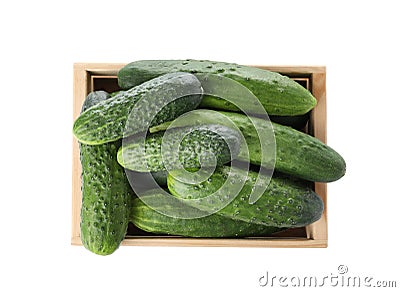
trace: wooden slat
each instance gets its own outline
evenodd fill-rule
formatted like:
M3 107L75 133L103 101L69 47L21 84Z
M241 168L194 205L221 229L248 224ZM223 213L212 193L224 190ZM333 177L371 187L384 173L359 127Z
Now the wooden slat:
M281 73L283 74L304 75L314 74L318 73L325 74L325 70L326 70L324 66L271 66L255 65L251 65L251 66L263 69Z
M326 101L326 73L313 73L312 76L312 91L313 95L317 98L317 104L311 113L311 120L313 127L313 135L320 140L325 143L327 142L326 127L327 122Z
M187 247L229 247L273 248L323 248L327 246L327 242L324 240L312 240L305 238L260 238L238 239L211 239L189 238L164 238L156 237L152 238L142 237L126 237L121 244L123 246L155 246L162 247L166 246ZM79 238L75 238L71 242L72 245L82 245Z
M317 99L317 103L316 107L312 110L310 118L311 119L312 131L313 136L314 136L326 144L327 135L326 118L327 113L326 110L326 78L325 67L323 72L312 73L312 87L311 89L313 94ZM324 203L325 207L324 212L321 219L307 227L307 233L310 238L314 239L323 240L327 242L328 238L327 231L327 183L315 183L315 191L322 199Z
M90 74L93 74L101 76L102 75L111 75L116 76L119 70L126 64L118 63L76 63L75 62L74 67L80 70L84 70Z
M80 213L82 197L81 194L81 166L79 158L79 145L74 136L72 142L72 157L73 161L72 174L72 222L71 239L72 243L80 242ZM78 117L81 110L82 104L89 90L88 79L89 75L84 66L79 64L74 64L74 75L73 104L73 121Z
M121 244L125 246L182 246L205 247L242 247L265 248L279 248L283 247L288 248L297 248L320 247L326 247L326 241L322 240L315 240L296 238L260 238L238 239L206 239L184 238L131 238L127 237Z

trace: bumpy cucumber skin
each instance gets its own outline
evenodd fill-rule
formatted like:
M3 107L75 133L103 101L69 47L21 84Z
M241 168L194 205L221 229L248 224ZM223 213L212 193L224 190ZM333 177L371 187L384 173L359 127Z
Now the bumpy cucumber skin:
M168 121L172 120L184 113L194 109L198 106L202 98L202 90L200 82L194 75L187 73L176 72L157 77L131 89L118 93L111 99L101 102L82 113L75 122L73 128L73 132L76 138L82 143L92 145L96 145L114 141L121 139L125 135L132 135L139 132L147 130L146 120L151 112L159 106L164 103L163 97L168 96L183 96L163 107L155 116L150 125L153 126ZM135 117L135 123L130 123L129 128L125 129L126 124L130 114L136 103L149 92L158 100L146 103L148 111L139 111Z
M250 119L246 115L239 113L207 110L203 109L192 112L192 118L186 126L194 125L205 122L212 124L218 124L230 126L218 113L225 115L228 118L239 128L245 138L249 153L249 157L247 157L245 149L242 144L238 157L239 160L248 161L256 165L270 165L272 161L270 157L262 155L260 143L255 126L270 131L270 125L274 130L276 148L275 153L275 170L303 179L315 182L330 182L338 180L346 174L346 163L342 156L333 149L314 137L286 126L271 122L270 124L259 118L252 117L253 124ZM149 129L154 132L165 130L169 125L169 123L165 123ZM271 143L271 141L264 141L264 143Z
M316 182L330 182L338 180L346 174L346 163L342 156L334 150L316 138L291 128L277 124L273 124L274 131L276 139L276 169L288 174L293 175L308 180Z
M162 143L165 131L147 135L145 142L145 155L138 154L144 146L134 140L123 145L118 151L117 157L118 161L124 168L139 172L156 172L165 171L168 167L164 164L167 162L170 167L181 165L185 168L200 168L200 157L204 158L201 161L203 167L212 167L215 161L218 165L222 165L237 157L240 145L240 134L236 131L227 127L218 125L204 125L197 129L183 128L174 128L170 130L172 135L176 132L183 131L188 133L182 140L179 145L179 149L170 149L173 151L179 151L178 156L172 156L172 154L164 153L164 157L169 158L169 161L163 161L162 150ZM210 160L208 155L204 155L205 152L215 154L216 161ZM179 161L173 161L173 157L179 158ZM219 135L221 134L225 137L226 141ZM231 149L227 146L231 144ZM165 148L166 142L163 143ZM176 133L177 137L180 134Z
M249 197L253 190L258 173L249 170L247 177L244 169L241 175L235 179L236 183L242 178L245 178L245 184L237 196L227 206L216 212L218 214L229 217L233 219L238 219L253 223L262 224L268 226L292 228L306 226L320 219L324 208L324 205L320 197L303 183L286 177L273 176L264 194L253 204L249 204ZM171 174L168 177L168 188L171 194L179 198L187 199L190 193L191 199L187 200L191 205L205 211L214 211L218 200L220 199L218 195L207 198L201 201L195 199L207 197L217 191L225 182L230 170L229 166L224 166L217 169L211 177L200 185L188 184L175 179ZM227 182L233 185L235 182Z
M260 101L269 115L283 115L291 116L304 114L310 111L316 104L316 100L308 90L289 78L278 73L252 67L243 66L236 64L203 60L144 60L130 63L121 69L118 74L118 82L120 87L126 89L131 88L160 75L170 72L175 72L206 73L217 74L234 80L240 83L249 89ZM225 100L210 96L205 96L201 104L202 107L233 111L240 111L236 107Z
M112 94L110 94L105 91L92 91L94 92L90 92L87 97L86 97L82 106L81 113L94 106L101 102L102 102L112 97Z
M116 154L121 141L98 145L90 145L80 144L80 157L82 168L82 196L81 219L80 226L81 232L80 236L83 246L95 254L104 255L108 255L113 253L117 249L124 238L127 231L131 202L134 195L125 174L124 169L116 162ZM90 107L111 97L105 92L92 92L86 99L83 106L82 111L86 110Z
M116 162L116 155L120 142L114 142L100 145L82 145L81 151L82 175L82 188L81 229L81 239L84 246L89 250L100 255L108 255L112 253L117 249L124 238L126 233L129 220L130 202L133 194L122 167Z
M145 204L141 199L137 198L133 200L132 216L131 219L132 223L142 230L158 234L177 235L188 237L200 237L209 238L232 237L267 236L283 229L272 227L229 218L216 214L209 215L204 217L193 219L188 219L174 218L161 214ZM178 207L174 205L164 203L160 194L154 192L149 194L152 204L162 204L163 210L179 212ZM189 206L184 208L193 208Z
M339 179L344 176L346 169L346 164L344 159L333 149L314 137L289 127L271 122L275 136L276 150L275 170L304 179L316 182L331 182ZM264 159L270 158L261 156L261 148L255 128L248 117L240 113L221 112L236 124L242 131L246 140L249 150L250 160L252 164L260 165ZM267 125L263 120L256 118L252 119L260 127Z

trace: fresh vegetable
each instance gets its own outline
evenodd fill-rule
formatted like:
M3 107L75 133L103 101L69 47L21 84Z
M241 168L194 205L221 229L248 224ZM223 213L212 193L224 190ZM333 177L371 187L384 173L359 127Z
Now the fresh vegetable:
M260 101L269 115L279 115L288 116L301 115L310 111L316 104L316 100L309 91L294 81L287 77L277 73L257 68L228 63L199 60L145 60L129 63L118 72L118 82L120 87L124 89L128 89L161 75L172 72L208 73L213 74L217 74L234 80L240 83L249 89ZM201 107L233 111L240 111L237 107L231 103L223 99L213 96L204 96Z
M269 123L262 119L247 116L239 113L205 110L197 110L190 113L191 119L185 119L187 126L206 123L224 125L228 127L232 126L221 114L226 117L238 127L246 140L241 143L241 148L238 157L239 160L248 160L249 157L251 163L256 165L269 164L273 164L273 158L266 153L262 152L259 136L256 129L261 128L274 133L276 146L275 155L275 170L300 178L316 182L329 182L337 180L345 174L346 168L345 160L336 151L319 140L309 135L289 127L278 124L273 122ZM151 128L150 131L154 132L167 129L170 124L166 123ZM261 141L261 143L268 144L272 143L272 141ZM249 155L245 154L248 148Z
M202 217L191 219L176 218L162 214L145 204L140 198L136 198L133 202L132 216L131 221L139 228L146 231L158 234L178 235L190 237L236 237L259 236L267 236L283 229L280 228L266 226L261 224L251 223L241 220L230 218L216 214L207 215L205 212ZM167 200L164 195L156 191L149 191L146 195L146 201L151 206L156 206L156 208L161 208L172 213L180 213L184 208L186 213L191 210L197 214L200 211L183 203L171 196Z
M102 255L108 255L114 252L119 246L126 235L129 218L131 200L134 194L125 175L124 170L118 163L116 157L117 152L122 140L118 141L99 145L90 145L80 144L80 156L82 167L82 196L81 219L80 227L81 229L81 239L83 244L86 248L94 253ZM110 99L110 95L102 91L90 93L83 104L82 111L84 111L100 102Z
M304 179L317 182L329 182L337 180L345 174L346 166L344 159L333 149L314 137L286 126L275 123L271 123L275 137L276 149L275 170ZM248 145L251 163L259 165L266 159L268 160L271 158L261 156L260 143L254 126L249 118L243 114L225 112L223 114L240 127ZM259 128L269 124L257 118L251 119ZM261 141L262 144L267 142ZM240 160L241 154L238 155Z
M118 161L123 167L134 171L143 172L156 172L174 169L188 168L209 167L216 165L222 165L230 161L236 157L239 151L240 143L240 134L236 131L230 128L219 125L202 125L197 127L192 127L174 128L169 131L149 134L144 143L138 142L134 137L130 139L119 149L117 157Z
M127 233L129 222L147 232L185 237L222 238L264 237L289 228L301 228L319 220L324 210L324 202L314 191L314 182L329 182L339 180L346 173L346 162L336 151L319 140L301 131L307 129L311 110L316 104L316 99L308 90L286 76L258 68L229 63L198 60L145 60L129 63L118 72L118 81L121 90L111 93L96 91L89 94L84 102L80 116L74 121L73 132L79 143L82 174L81 240L86 249L100 255L111 255L120 245Z
M153 126L163 122L172 120L184 113L197 107L201 101L202 95L202 89L199 81L193 74L176 72L164 75L153 79L129 90L118 93L112 99L108 99L99 103L82 113L75 122L73 128L73 132L76 138L82 143L93 145L101 144L118 140L126 136L132 135L142 131L146 131L149 126Z
M238 168L234 168L234 173L230 175L231 167L225 166L216 169L210 178L199 184L193 184L181 181L182 173L179 171L170 172L167 180L168 184L168 188L172 195L182 199L186 199L187 203L194 207L207 212L214 213L231 218L253 223L262 224L268 226L294 228L295 227L303 227L316 221L321 217L324 206L323 202L319 196L309 188L301 181L282 176L275 176L271 178L269 184L264 186L260 183L256 184L257 177L263 175L256 172L243 170ZM263 195L253 204L249 203L250 196L256 188L261 188L266 187ZM220 202L228 197L231 202L219 209ZM243 187L237 191L237 183L243 183Z

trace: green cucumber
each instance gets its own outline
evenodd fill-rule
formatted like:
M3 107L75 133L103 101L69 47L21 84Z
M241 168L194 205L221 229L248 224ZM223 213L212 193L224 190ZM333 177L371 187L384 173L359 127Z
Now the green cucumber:
M132 135L142 131L146 131L149 126L153 126L163 122L172 120L184 113L196 108L200 103L202 96L202 90L200 82L193 74L177 72L160 76L126 91L121 92L117 94L112 98L101 102L82 113L75 122L73 128L73 132L76 138L82 143L93 145L101 144L118 140L126 136ZM142 107L137 108L138 104ZM134 118L133 122L130 118Z
M261 147L256 128L262 128L269 132L271 124L275 137L276 150L275 153L275 170L303 179L316 182L331 182L340 179L346 173L346 163L339 153L316 138L292 128L275 123L268 123L262 119L254 117L249 118L248 116L239 113L205 110L195 110L190 113L191 119L185 119L187 126L197 125L205 123L216 124L220 124L228 127L232 125L222 118L220 114L224 115L238 127L242 133L246 141L247 147L243 147L243 141L238 157L239 160L248 161L248 157L251 163L257 165L271 164L272 158L262 154ZM166 123L150 128L150 132L155 132L167 129L170 123ZM262 143L271 143L271 141L265 141ZM249 157L246 153L248 147Z
M158 172L173 169L179 169L183 167L187 169L203 167L210 167L216 165L222 165L236 158L239 151L240 143L240 134L233 129L219 125L203 125L196 127L183 127L174 128L165 133L169 133L164 137L165 132L160 132L148 135L144 143L140 143L133 137L119 149L117 157L118 161L124 168L139 172ZM165 137L169 137L167 141Z
M87 97L86 97L82 106L81 113L98 104L99 103L111 98L113 96L112 95L102 90L98 90L100 91L94 91L89 93Z
M233 237L266 236L281 230L283 228L272 227L229 218L216 214L206 215L199 218L189 219L175 218L159 213L144 203L139 197L133 200L132 216L131 220L134 225L145 231L158 234L177 235L188 237L199 237L210 238ZM151 191L146 194L146 200L150 205L159 207L174 213L179 213L183 207L189 210L194 208L187 205L181 204L178 200L174 201L172 197L167 203L162 194L155 191ZM197 214L199 210L192 210Z
M275 123L271 123L275 136L276 149L275 170L304 179L316 182L329 182L338 180L345 174L346 168L346 163L339 153L316 138L292 128ZM237 113L224 112L223 114L240 127L248 145L251 163L261 165L264 159L270 158L261 156L260 144L254 127L250 120L247 116ZM263 120L256 118L251 119L258 127L269 126ZM239 159L243 156L239 153Z
M134 194L127 179L123 168L117 163L116 156L121 140L118 141L99 145L92 145L80 144L80 157L82 168L82 196L81 219L80 225L81 233L80 235L83 246L94 253L101 255L108 255L112 253L117 249L124 238L128 227L131 200ZM82 109L84 111L98 103L110 98L109 93L97 91L90 93L84 102Z
M114 97L116 95L122 93L120 92L124 92L120 90L119 91L115 91L110 93L111 97Z
M193 184L184 182L177 179L183 174L178 171L174 171L170 172L167 180L170 193L178 198L183 199L192 206L201 210L217 214L231 218L269 226L290 228L306 226L320 219L324 208L323 200L302 181L293 179L286 176L273 176L267 186L256 185L256 180L262 174L252 171L247 171L237 168L234 169L234 175L230 176L231 167L227 166L223 166L216 169L212 175L206 180L199 184ZM266 187L264 193L259 197L257 201L251 204L249 202L250 196L256 188ZM219 202L227 196L234 196L229 204L219 209ZM234 188L242 181L243 186L236 195ZM224 186L224 191L216 192Z
M130 63L123 67L118 74L118 82L120 87L124 89L131 88L158 76L171 72L185 72L196 73L215 74L232 79L240 83L249 89L261 102L268 114L273 115L288 115L286 116L301 115L307 113L316 105L316 99L308 90L289 78L278 73L253 67L244 66L230 63L201 60L144 60ZM204 96L201 107L233 111L240 111L237 107L223 99L212 96Z

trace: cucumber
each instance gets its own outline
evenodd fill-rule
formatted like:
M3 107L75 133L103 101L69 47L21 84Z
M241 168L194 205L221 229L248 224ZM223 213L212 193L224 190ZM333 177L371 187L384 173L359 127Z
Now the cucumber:
M278 73L252 67L242 66L237 64L199 60L144 60L130 63L123 67L118 74L118 82L120 87L124 89L131 88L158 76L171 72L177 72L204 73L217 74L232 79L240 83L249 89L260 101L269 115L288 115L286 116L301 115L307 113L316 105L316 99L308 90L289 78ZM205 96L201 104L202 107L232 111L241 111L236 106L220 98L212 96Z
M264 186L255 184L257 177L262 175L256 172L242 170L238 168L234 169L235 173L232 178L228 178L231 167L227 166L223 166L216 169L210 178L199 184L192 184L181 181L177 178L181 177L180 171L174 171L170 172L167 180L170 193L178 198L184 199L189 204L194 207L204 211L210 212L231 218L259 224L263 224L267 226L291 228L306 226L316 221L321 217L324 207L324 205L320 197L302 182L285 176L275 176L271 178L269 185ZM255 188L266 187L265 191L259 199L251 205L249 202L250 196ZM232 201L221 209L218 209L219 202L226 196L233 196ZM245 182L243 186L235 197L234 186L241 182ZM216 192L224 186L224 191Z
M175 218L161 214L147 205L140 199L136 198L133 202L131 222L139 228L145 231L158 234L177 235L188 237L202 237L209 238L232 237L267 236L284 229L280 228L267 226L234 219L215 214L193 219L187 219ZM182 208L194 209L188 205L181 204L178 200L174 201L172 197L167 204L164 196L156 191L151 191L146 194L146 202L148 202L153 206L157 206L170 211L179 213ZM198 212L198 210L193 210L193 212Z
M111 98L113 96L112 95L102 90L98 90L100 91L94 91L89 93L87 97L86 97L82 106L81 113L94 106L99 103Z
M80 236L83 246L95 254L104 255L108 255L112 253L117 249L124 238L128 227L131 200L134 194L125 175L124 169L117 163L116 154L122 140L99 145L90 145L80 144L80 157L82 168L82 196L81 219L80 226L81 232ZM98 103L110 98L109 94L103 91L99 91L90 93L83 104L82 111L84 111Z
M346 173L346 163L339 153L316 138L292 128L275 123L267 123L265 120L254 117L250 118L245 115L239 113L205 110L195 110L190 113L192 119L184 119L189 123L185 126L207 123L224 125L229 127L230 125L225 119L221 119L221 113L236 125L241 131L246 141L247 146L249 153L249 157L246 154L247 149L242 145L237 159L248 161L248 157L251 163L257 165L271 164L271 157L262 154L261 147L256 128L263 128L269 131L271 124L275 137L276 151L275 170L303 179L316 182L331 182L340 179ZM167 129L170 124L166 123L150 128L150 132L154 132ZM271 143L271 141L265 141L262 143Z
M93 145L101 144L118 140L122 138L142 131L146 131L148 127L159 124L166 121L172 120L180 115L197 107L201 101L202 95L202 90L200 82L193 74L177 72L164 75L153 79L129 90L118 93L112 98L101 102L82 113L75 122L73 128L73 132L76 138L82 143Z
M117 91L115 91L110 93L111 97L115 97L114 96L121 93L123 91L121 90Z
M161 132L148 135L144 144L136 141L134 137L124 144L118 151L117 157L118 161L124 168L139 172L157 172L174 169L179 169L183 168L188 169L203 167L211 167L215 165L222 165L236 158L238 154L240 145L240 133L233 129L219 125L203 125L195 127L182 127L174 128L166 132ZM169 137L167 141L165 137ZM164 138L165 133L167 134Z
M346 163L339 153L316 138L292 128L275 123L271 123L275 136L276 149L275 170L300 178L316 182L330 182L335 181L344 176L346 169ZM261 165L264 159L270 158L261 156L260 146L255 129L249 118L242 114L225 112L223 114L240 127L248 145L251 163ZM253 118L252 121L258 124L259 128L269 124L264 122L261 119ZM239 153L239 159L243 156Z

